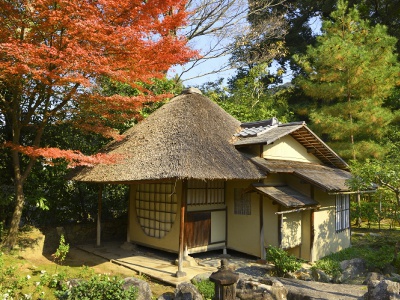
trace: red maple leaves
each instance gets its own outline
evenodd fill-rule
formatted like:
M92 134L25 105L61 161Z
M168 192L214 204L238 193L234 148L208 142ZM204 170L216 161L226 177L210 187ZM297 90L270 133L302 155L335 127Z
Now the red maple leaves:
M185 1L177 0L127 0L7 0L0 2L0 114L8 121L12 120L13 140L4 144L13 149L32 157L40 156L50 158L66 157L71 161L85 163L84 155L79 152L49 148L40 148L40 137L32 139L32 144L23 144L21 137L23 128L34 124L40 133L43 127L52 122L59 122L76 116L80 126L113 137L119 136L105 125L104 121L114 117L113 112L118 111L121 119L132 117L141 107L143 102L160 100L144 90L142 83L151 83L154 78L162 78L172 65L185 62L197 54L186 46L186 39L175 34L178 28L185 23L186 13L184 9ZM99 92L98 79L104 76L128 84L143 92L135 97L116 96L104 97ZM90 162L108 161L105 157L100 156Z

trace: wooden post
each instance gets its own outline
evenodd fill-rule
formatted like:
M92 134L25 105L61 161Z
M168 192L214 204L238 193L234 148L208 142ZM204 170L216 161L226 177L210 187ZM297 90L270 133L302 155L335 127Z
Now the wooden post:
M127 233L126 242L130 243L130 236L131 218L131 201L132 189L132 185L130 185L129 188L128 209L127 210L128 217L127 218Z
M187 180L183 180L182 182L182 186L180 214L180 225L179 240L179 244L178 265L178 270L176 273L176 277L183 277L187 275L184 271L183 273L183 268L184 244L185 239L184 235L185 223L185 219L187 195Z
M309 256L310 254L310 259L312 262L313 254L313 247L315 236L314 217L315 208L311 210L310 219L310 251ZM310 191L310 195L313 200L315 200L314 189L314 188L311 184Z
M283 214L279 212L281 212L281 210L279 206L278 213L278 229L279 227L278 234L278 244L280 248L282 247L283 229Z
M100 185L98 195L98 206L97 223L97 235L96 246L98 246L98 248L101 244L101 219L102 201L102 197L103 185Z
M265 259L266 257L266 251L264 245L264 233L263 210L263 197L260 193L259 197L259 201L260 217L260 256L261 259Z

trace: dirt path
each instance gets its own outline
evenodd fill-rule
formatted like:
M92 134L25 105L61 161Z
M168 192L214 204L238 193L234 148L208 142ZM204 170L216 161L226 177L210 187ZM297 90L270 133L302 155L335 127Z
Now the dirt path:
M364 295L367 291L367 286L363 285L336 284L332 284L310 281L303 281L292 279L280 278L276 278L288 289L288 299L292 299L329 300L359 300L364 299Z
M288 299L299 299L298 297L302 297L301 299L308 299L315 300L319 299L334 300L340 299L343 300L354 300L363 299L363 295L367 292L367 287L359 285L333 284L278 278L289 291ZM40 270L40 266L49 265L57 266L52 260L51 253L54 253L58 245L59 237L52 239L52 237L46 236L46 245L52 245L53 249L45 248L44 244L45 237L40 231L35 229L21 236L21 246L19 255L27 260L31 264L35 264ZM74 247L71 247L67 257L63 264L72 267L80 267L85 266L89 267L97 273L113 275L125 277L140 277L133 271L124 267L110 262L101 257ZM156 298L166 292L173 292L175 288L147 279L149 283L154 297ZM202 263L213 263L218 265L220 259L209 260L203 258ZM243 266L238 262L234 262L239 269L247 266L247 263Z

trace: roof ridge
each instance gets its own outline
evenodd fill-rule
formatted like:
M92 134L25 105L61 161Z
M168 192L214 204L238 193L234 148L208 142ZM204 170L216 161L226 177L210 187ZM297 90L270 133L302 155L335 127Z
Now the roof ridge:
M255 121L251 122L245 122L240 125L243 128L247 128L258 127L263 126L263 127L267 126L271 126L280 123L278 119L276 117L272 117L272 118L264 120Z
M300 125L306 125L306 122L304 121L298 121L296 122L283 123L282 125L282 123L277 126L281 127L289 126Z

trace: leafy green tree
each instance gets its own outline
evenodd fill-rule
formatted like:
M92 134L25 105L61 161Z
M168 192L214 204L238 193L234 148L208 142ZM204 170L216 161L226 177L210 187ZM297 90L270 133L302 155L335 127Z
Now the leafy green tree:
M291 67L293 71L298 72L297 67L290 58L295 54L305 54L308 45L314 45L316 41L316 37L319 33L320 19L329 19L332 12L336 10L337 6L337 0L292 0L290 1L282 1L269 8L268 10L264 10L260 13L255 14L256 17L268 19L276 15L284 14L288 25L287 32L280 41L282 41L286 47L289 55L280 57L279 61L282 67L287 66L287 62L291 62ZM371 25L381 24L387 26L389 34L400 40L400 2L391 0L376 0L372 1L358 0L349 0L349 7L356 7L359 11L361 19L369 19ZM248 51L258 53L258 50L277 42L277 37L261 36L259 42L252 45L254 47ZM263 1L255 0L249 0L250 6L257 10L257 3ZM400 42L398 41L396 45L396 52L400 53Z
M370 189L375 186L382 189L392 192L394 195L398 206L400 206L400 161L388 160L370 160L368 159L364 162L352 162L351 169L353 176L347 183L352 190L363 190Z
M285 96L285 89L272 88L270 87L273 82L273 77L269 73L267 63L262 63L245 70L242 69L235 77L230 80L229 86L223 86L222 80L216 83L210 83L205 85L201 88L208 97L216 102L229 113L240 121L245 122L267 119L273 117L277 117L280 121L285 122L289 120L291 115Z
M384 100L391 95L398 79L399 66L395 52L396 39L388 35L385 26L378 25L372 26L366 21L361 19L357 9L348 9L347 1L339 0L337 6L337 10L332 13L330 19L324 21L322 27L322 35L317 38L317 45L308 47L306 55L295 56L295 60L303 70L305 75L297 77L296 82L303 90L305 94L313 98L317 103L316 109L312 111L310 116L313 123L313 128L329 142L336 151L345 158L362 159L366 157L379 157L383 155L385 149L376 142L383 138L387 131L388 126L394 117L390 109L383 107Z

